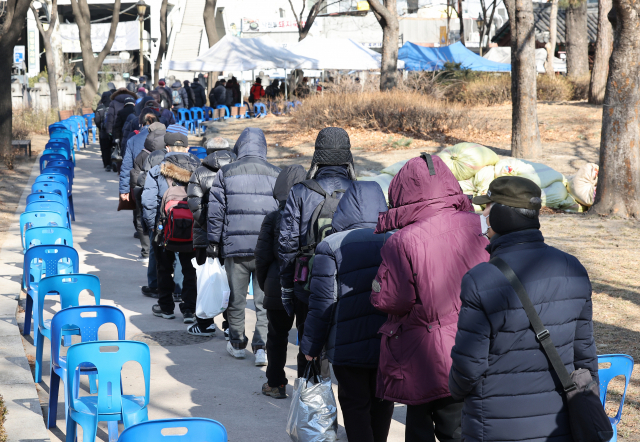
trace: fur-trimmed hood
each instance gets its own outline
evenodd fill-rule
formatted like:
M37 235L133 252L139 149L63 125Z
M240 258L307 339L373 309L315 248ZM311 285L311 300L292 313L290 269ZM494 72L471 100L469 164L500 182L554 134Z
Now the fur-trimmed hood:
M115 100L115 98L120 96L121 98L117 101L122 101L125 99L127 95L131 97L135 100L139 99L136 93L130 91L125 88L120 88L112 94L110 98L111 100Z
M187 184L189 181L193 173L200 165L200 160L192 154L184 153L186 154L179 153L174 154L168 154L164 160L160 167L160 174L170 178L181 183Z

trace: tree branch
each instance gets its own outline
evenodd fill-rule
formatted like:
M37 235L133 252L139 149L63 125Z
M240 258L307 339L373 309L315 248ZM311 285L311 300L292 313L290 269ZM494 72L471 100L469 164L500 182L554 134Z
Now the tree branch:
M205 6L203 14L204 22L208 40L209 47L213 46L219 40L215 22L215 12L217 0L206 0Z
M379 2L379 0L367 0L371 9L382 27L385 27L387 23L391 22L391 12L387 9L385 5Z
M102 65L103 61L111 50L112 45L115 39L116 32L119 19L119 15L121 3L121 0L115 0L112 19L110 28L110 32L106 43L99 55L97 61L98 66ZM144 50L141 46L140 51ZM142 73L143 67L140 67Z
M302 27L300 19L295 10L292 1L293 0L289 0L289 3L293 14L297 24L299 30L303 28ZM303 3L303 11L304 9L304 1Z

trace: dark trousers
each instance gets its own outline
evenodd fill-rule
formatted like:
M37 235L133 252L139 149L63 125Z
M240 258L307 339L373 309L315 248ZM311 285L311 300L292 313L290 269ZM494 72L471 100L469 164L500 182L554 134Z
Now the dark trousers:
M177 255L182 267L182 273L184 278L182 289L182 301L179 306L181 312L189 311L195 314L197 296L196 273L191 261L195 256L194 252L185 253L183 252L177 253L166 250L157 244L154 244L157 267L157 276L159 296L158 304L164 312L173 312L175 305L173 298L173 294L175 289L175 283L173 278L174 264Z
M267 310L268 326L266 349L268 356L268 364L266 372L268 383L270 387L277 387L289 384L284 369L286 364L289 333L293 325L295 319L298 330L304 325L300 323L300 315L290 316L283 310L275 310ZM298 377L303 376L307 361L303 354L298 350L297 361Z
M99 133L99 141L102 159L103 163L103 167L106 167L111 164L111 154L112 140L110 135L106 131L100 130Z
M376 388L377 368L370 369L346 366L338 366L334 365L333 369L338 385L338 397L342 411L346 433L349 442L386 442L394 409L393 402L375 398Z
M457 442L461 440L461 415L463 406L463 402L457 402L451 397L447 397L424 404L418 405L407 405L405 436L405 442L436 442L436 436L439 442Z
M136 230L140 237L141 253L141 257L148 257L150 252L150 242L149 235L144 232L143 226L143 222L141 216L141 206L136 204L136 208L133 212L134 222L134 226ZM133 193L130 193L130 197L133 197Z

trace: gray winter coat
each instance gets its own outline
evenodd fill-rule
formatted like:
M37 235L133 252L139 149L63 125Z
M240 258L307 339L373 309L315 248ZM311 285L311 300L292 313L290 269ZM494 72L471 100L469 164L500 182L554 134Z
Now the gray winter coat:
M139 134L135 135L127 142L120 171L119 182L119 194L125 194L130 192L130 172L132 169L134 164L134 160L143 149L145 141L149 132L147 127L143 127Z
M171 99L171 103L173 108L187 108L188 106L189 101L188 97L187 92L179 81L177 81L171 86L172 92L177 90L180 95L182 103L180 104L173 104L173 99Z

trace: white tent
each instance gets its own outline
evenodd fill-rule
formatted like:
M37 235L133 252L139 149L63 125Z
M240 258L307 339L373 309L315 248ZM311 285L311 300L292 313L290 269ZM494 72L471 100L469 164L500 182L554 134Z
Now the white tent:
M362 70L380 69L381 61L381 55L365 47L351 39L343 38L332 38L306 37L305 39L287 48L294 53L298 55L310 58L316 60L303 63L299 68L306 69ZM399 68L404 67L404 63L399 60Z
M511 47L494 47L489 50L483 57L489 60L497 62L511 64ZM537 71L539 73L545 73L544 65L547 57L547 51L543 48L535 49L535 55ZM566 73L566 61L555 57L554 58L553 64L555 72Z
M217 71L243 71L257 69L285 68L290 69L296 68L305 62L312 63L317 61L296 54L279 46L268 37L250 38L240 38L226 35L217 43L193 61L169 61L168 69L178 71L212 72Z

